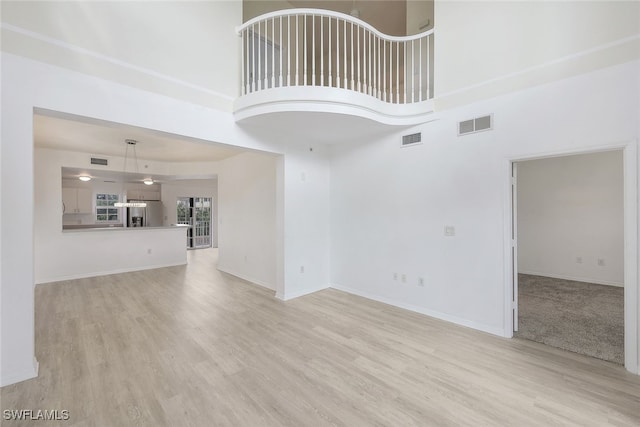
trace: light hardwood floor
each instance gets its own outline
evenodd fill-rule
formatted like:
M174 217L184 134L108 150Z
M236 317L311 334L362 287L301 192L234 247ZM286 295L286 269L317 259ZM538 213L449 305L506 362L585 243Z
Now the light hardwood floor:
M71 420L57 424L69 426L370 426L463 426L640 425L640 379L617 365L526 341L504 339L333 290L327 290L286 302L276 300L270 291L216 271L216 250L190 251L188 266L39 285L36 291L36 346L40 377L1 389L2 409L67 409ZM57 425L49 422L5 422L1 425Z

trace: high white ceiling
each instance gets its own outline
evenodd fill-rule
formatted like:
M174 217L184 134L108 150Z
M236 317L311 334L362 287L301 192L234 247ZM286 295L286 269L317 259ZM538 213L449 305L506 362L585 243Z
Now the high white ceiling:
M109 156L124 156L126 139L133 139L138 141L136 148L138 158L150 160L171 162L218 161L246 151L239 148L173 135L151 130L111 123L93 123L82 121L36 114L34 118L34 143L36 147L40 147Z

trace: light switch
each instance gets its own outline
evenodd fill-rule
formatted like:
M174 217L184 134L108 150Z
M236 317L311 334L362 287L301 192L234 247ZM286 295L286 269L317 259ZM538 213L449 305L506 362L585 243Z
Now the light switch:
M444 231L444 235L447 236L455 236L455 227L453 226L445 226Z

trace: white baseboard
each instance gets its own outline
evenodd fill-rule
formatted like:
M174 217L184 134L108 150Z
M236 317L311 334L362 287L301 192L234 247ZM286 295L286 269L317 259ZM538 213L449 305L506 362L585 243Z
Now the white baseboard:
M251 277L237 272L232 269L229 269L223 266L218 265L217 270L232 275L241 279L248 282L255 284L273 291L275 291L275 286L271 284L261 280L256 279Z
M91 272L69 275L48 278L35 281L36 285L53 283L62 281L80 279L108 275L124 273L169 267L178 266L187 264L186 260L185 262L161 264L130 268L109 270L107 271Z
M277 298L283 301L287 301L296 298L314 293L323 290L330 288L330 286L326 285L318 288L306 289L298 290L294 292L285 292L285 294L276 293L276 298Z
M335 284L330 286L335 289L359 296L376 301L404 309L456 324L502 337L506 336L503 328L494 327L466 319L417 306L396 301L389 298L352 288Z
M565 280L575 281L595 284L611 286L620 287L624 287L624 283L598 280L595 280L590 278L578 277L566 275L551 274L547 273L528 271L523 271L519 270L518 273L520 274L533 275L553 278Z
M32 366L18 372L14 372L7 375L3 373L0 379L0 387L6 386L27 380L38 377L39 367L39 363L35 357L33 357Z

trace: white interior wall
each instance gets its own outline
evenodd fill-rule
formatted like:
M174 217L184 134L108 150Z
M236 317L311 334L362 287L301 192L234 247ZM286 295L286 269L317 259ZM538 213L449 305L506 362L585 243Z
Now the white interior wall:
M455 107L499 95L591 71L599 68L640 58L640 2L619 1L436 1L435 6L436 33L435 38L435 110Z
M256 153L243 153L221 161L221 171L218 179L219 215L219 251L218 269L274 290L276 289L276 167L277 157Z
M329 287L330 281L330 259L329 250L331 231L329 223L330 213L330 185L331 179L329 147L320 145L308 146L298 140L289 143L281 172L284 178L284 191L283 210L285 251L284 256L284 269L286 288L277 292L276 297L286 300L317 291Z
M217 179L189 179L174 181L169 181L162 184L161 198L164 205L164 225L176 224L177 220L177 199L180 197L208 197L212 198L212 221L211 225L212 241L212 247L218 247L218 226L217 222L218 216L218 184Z
M285 155L268 159L260 153L244 153L221 162L221 172L218 179L219 193L219 269L275 290L277 298L286 300L327 288L329 284L329 244L330 238L329 211L330 160L327 146L306 146L285 131L271 129L259 129L259 136L264 140L278 141Z
M277 298L286 300L327 288L329 284L329 191L330 175L328 149L322 146L305 146L297 141L287 141L287 134L264 129L260 133L262 138L280 141L286 154L280 157L268 156L257 153L245 153L222 161L218 184L219 188L219 269L275 290Z
M623 287L624 275L623 179L623 151L607 152L533 160L518 163L517 207L518 233L518 272ZM599 259L604 260L604 265L597 264Z
M434 0L407 0L406 9L407 9L406 22L407 29L406 34L411 35L417 34L434 28ZM429 23L426 28L419 28L428 21Z
M337 288L508 337L510 333L504 317L506 260L504 254L506 165L509 159L551 152L590 150L629 143L637 139L639 62L632 62L462 107L439 114L436 121L410 129L392 136L335 147L331 168L331 284ZM495 130L457 137L457 121L494 113ZM422 131L423 144L400 149L400 135ZM444 226L455 226L455 236L444 236ZM425 286L420 286L419 277L424 278Z
M0 243L0 386L5 383L2 379L6 377L3 373L4 366L2 362L3 354L3 341L2 336L5 330L2 326L4 317L3 316L3 310L2 283L3 277L2 266L5 258L2 255L3 245ZM2 157L2 145L0 142L0 190L4 191L3 182L3 177L2 170L3 166ZM2 197L0 197L0 242L4 241L3 240L3 224L2 220L3 204ZM0 115L0 138L4 139L4 134L1 130L2 126L1 117ZM4 108L4 106L0 101L0 108ZM20 380L21 377L14 378L14 380ZM31 374L27 371L27 375ZM5 319L4 323L6 323Z
M222 1L120 2L49 1L45 2L3 1L0 6L2 10L2 50L40 60L52 64L198 104L229 111L239 89L239 61L228 61L237 56L240 40L235 33L235 26L240 24L242 17L242 1ZM225 67L219 66L224 58Z
M4 385L30 378L37 374L38 366L34 351L34 316L33 227L33 210L26 207L38 205L34 199L33 182L32 109L24 105L15 105L9 100L19 92L16 86L4 84L8 71L3 60L1 108L0 171L2 175L0 195L2 199L2 219L0 237L2 273L0 278L1 314L0 324L2 343L1 372L0 385ZM11 123L20 125L11 127ZM15 143L17 149L12 148ZM14 207L21 206L21 210Z

